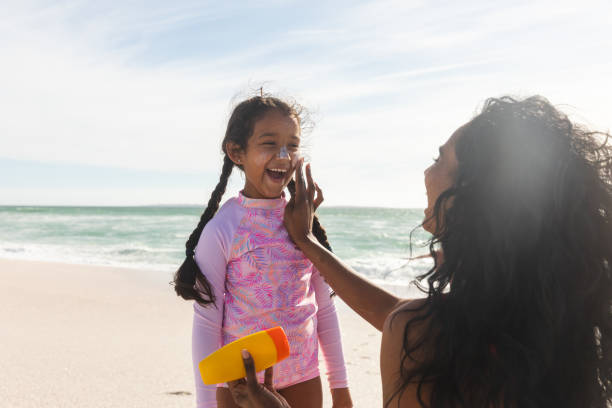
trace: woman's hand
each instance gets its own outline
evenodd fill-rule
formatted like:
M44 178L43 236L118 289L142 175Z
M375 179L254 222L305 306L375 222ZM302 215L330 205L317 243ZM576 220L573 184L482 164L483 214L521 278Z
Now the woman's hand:
M228 383L229 389L236 404L243 408L290 408L287 402L273 387L273 368L271 367L265 370L264 380L264 384L258 384L253 359L247 350L242 350L242 356L247 378L234 381Z
M331 390L332 400L332 408L352 408L353 405L349 390L348 388L337 388Z
M323 195L321 190L312 179L310 164L306 165L306 174L307 184L303 174L303 158L298 161L295 172L296 191L285 208L284 217L284 224L291 238L298 247L299 245L307 240L313 238L312 233L312 227L314 212L323 201Z

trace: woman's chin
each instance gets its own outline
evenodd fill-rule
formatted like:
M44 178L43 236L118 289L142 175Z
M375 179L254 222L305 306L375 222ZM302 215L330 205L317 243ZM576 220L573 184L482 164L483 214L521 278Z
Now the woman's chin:
M422 224L423 229L428 232L433 234L434 229L435 229L434 225L434 221L431 217L431 212L428 208L424 210L424 218Z

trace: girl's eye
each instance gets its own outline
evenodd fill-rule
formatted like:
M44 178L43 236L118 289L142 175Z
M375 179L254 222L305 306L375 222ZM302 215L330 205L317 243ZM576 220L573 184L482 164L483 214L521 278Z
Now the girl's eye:
M433 160L436 164L439 160L439 157L435 157L437 158L433 158Z
M275 145L275 142L263 142L265 143L261 143L264 145Z
M294 145L289 145L289 149L291 150L295 150L294 151L299 149L299 145L292 144Z

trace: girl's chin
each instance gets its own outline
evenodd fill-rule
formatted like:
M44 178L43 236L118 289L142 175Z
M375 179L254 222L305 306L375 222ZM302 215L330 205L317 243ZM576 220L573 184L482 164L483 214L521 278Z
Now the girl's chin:
M286 186L284 185L279 185L271 188L267 188L265 193L266 197L271 199L278 198L281 196Z

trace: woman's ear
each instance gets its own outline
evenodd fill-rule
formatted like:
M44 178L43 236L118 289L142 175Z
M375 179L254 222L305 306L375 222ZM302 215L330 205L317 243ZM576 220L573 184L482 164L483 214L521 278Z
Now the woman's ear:
M238 166L242 166L243 162L244 153L242 148L237 144L232 142L228 142L226 145L226 151L229 158Z

